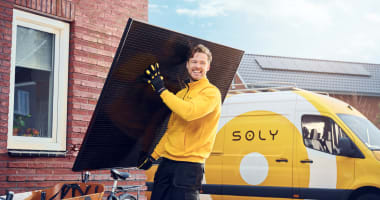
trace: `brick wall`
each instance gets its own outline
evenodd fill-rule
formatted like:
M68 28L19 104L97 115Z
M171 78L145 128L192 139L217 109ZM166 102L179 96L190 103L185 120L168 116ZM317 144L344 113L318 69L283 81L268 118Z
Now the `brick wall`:
M70 25L70 39L68 101L67 136L67 145L68 155L63 158L34 158L12 157L8 156L6 146L7 139L10 67L12 28L13 0L0 0L0 121L0 195L4 194L7 189L17 192L28 191L50 186L63 181L71 182L80 180L80 173L73 173L71 170L78 148L82 141L102 88L129 16L144 21L148 21L148 0L71 0L75 5L75 19ZM108 191L112 182L108 171L100 170L92 172L91 180L105 184ZM119 184L144 184L145 178L144 172L139 170L129 170L134 175L127 182Z
M239 75L237 74L235 74L233 81L231 85L230 90L239 89L243 89L247 88L243 85L243 82Z
M9 93L10 66L11 54L12 26L13 4L8 1L0 1L0 154L6 152L6 144L8 127L8 115L9 99L8 101ZM2 165L0 162L0 167Z

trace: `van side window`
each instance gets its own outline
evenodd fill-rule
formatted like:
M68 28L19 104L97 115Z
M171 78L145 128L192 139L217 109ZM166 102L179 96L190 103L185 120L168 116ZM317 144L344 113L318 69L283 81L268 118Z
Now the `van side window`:
M343 130L331 119L327 117L315 115L303 115L302 118L302 132L304 144L306 147L331 154L340 155L339 146L339 142L338 144L339 139L343 137L347 137Z
M333 132L333 154L336 155L340 155L341 153L339 149L339 139L344 138L349 138L346 134L338 125L334 123L333 129L332 134Z

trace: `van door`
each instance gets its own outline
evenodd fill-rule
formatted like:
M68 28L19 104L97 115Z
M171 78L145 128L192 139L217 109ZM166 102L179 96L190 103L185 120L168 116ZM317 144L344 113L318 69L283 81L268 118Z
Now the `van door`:
M224 154L222 160L223 165L222 169L223 193L229 195L245 195L242 197L234 196L233 199L239 199L243 200L252 199L263 199L262 197L291 197L293 188L292 182L293 142L293 134L295 127L288 119L286 115L265 111L252 111L243 114L232 119L226 124L225 137ZM259 198L248 197L246 196L262 196ZM231 199L231 196L227 196L223 199Z
M353 158L345 157L340 155L338 140L342 137L348 137L344 131L330 117L318 115L312 115L304 114L300 117L302 129L302 139L295 141L298 143L302 144L307 151L307 155L297 153L294 165L295 167L295 183L298 190L297 192L301 198L323 198L340 199L346 191L343 189L348 189L354 180L354 173L355 159Z

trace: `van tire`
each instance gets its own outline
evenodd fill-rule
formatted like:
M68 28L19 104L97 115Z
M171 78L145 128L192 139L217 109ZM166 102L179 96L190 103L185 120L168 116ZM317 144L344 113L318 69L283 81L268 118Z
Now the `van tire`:
M379 200L380 198L380 194L376 193L364 193L364 194L357 196L359 197L354 200Z

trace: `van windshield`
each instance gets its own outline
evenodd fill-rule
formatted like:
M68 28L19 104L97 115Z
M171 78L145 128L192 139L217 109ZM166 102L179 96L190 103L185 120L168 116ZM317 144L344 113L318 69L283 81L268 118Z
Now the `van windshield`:
M349 128L360 138L363 143L365 143L368 148L372 150L380 150L380 130L372 123L368 120L364 118L352 115L344 114L338 114L338 115Z

